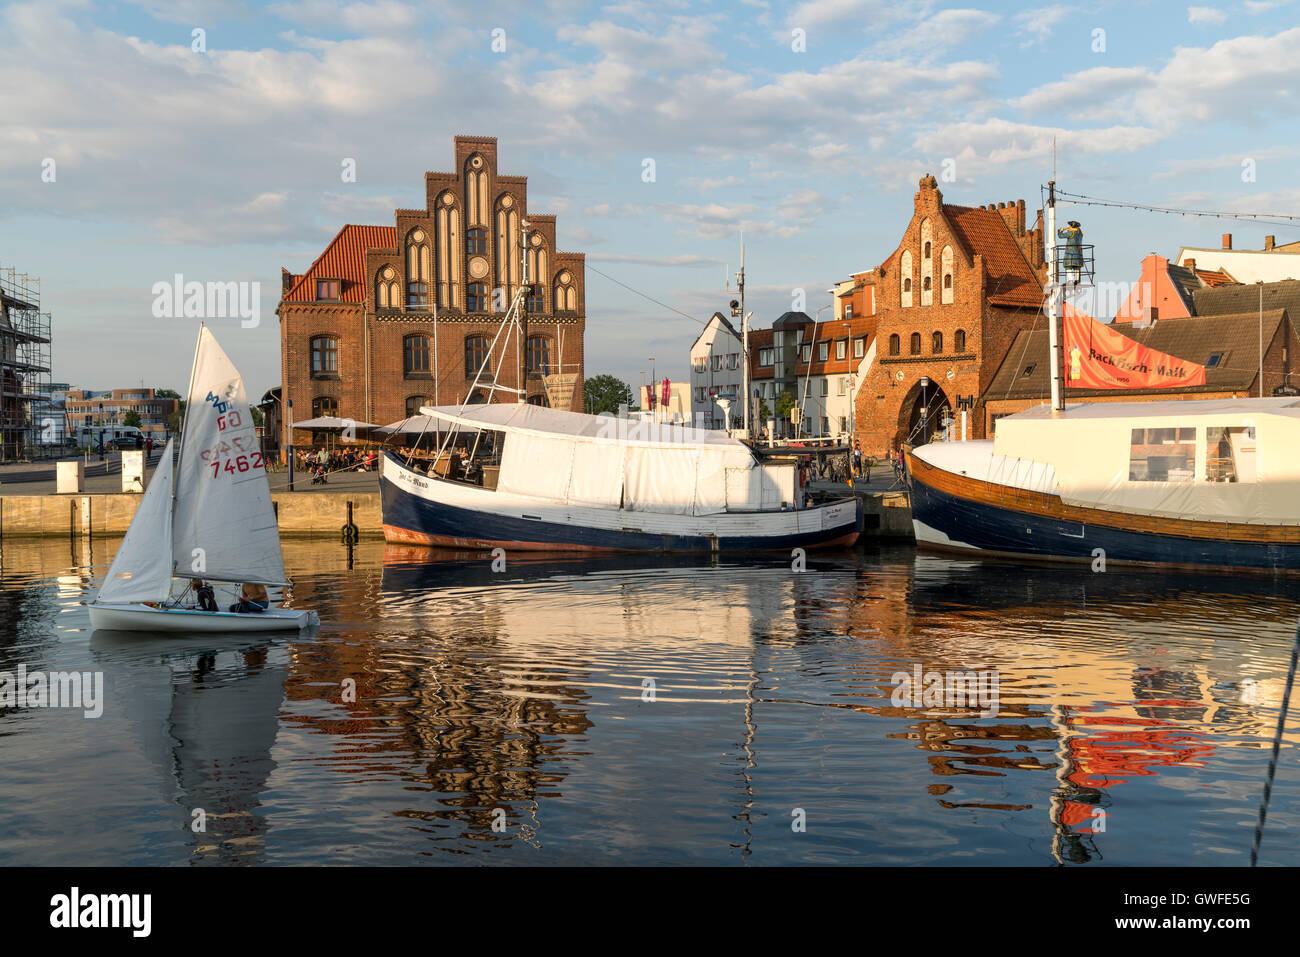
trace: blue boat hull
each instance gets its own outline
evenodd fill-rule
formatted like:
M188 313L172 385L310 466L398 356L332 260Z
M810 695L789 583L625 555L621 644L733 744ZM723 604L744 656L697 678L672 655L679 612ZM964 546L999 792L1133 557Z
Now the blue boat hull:
M1062 520L966 499L937 489L915 475L909 477L912 514L918 545L953 551L983 553L997 556L1092 562L1101 557L1107 562L1273 571L1300 569L1300 545L1222 540L1208 530L1205 538L1137 531L1105 525Z
M385 537L388 542L459 548L504 548L508 550L668 552L755 551L759 550L851 546L856 541L861 520L861 502L853 499L851 519L835 527L797 534L733 536L658 534L629 530L597 528L509 516L449 505L418 496L382 477L381 496Z

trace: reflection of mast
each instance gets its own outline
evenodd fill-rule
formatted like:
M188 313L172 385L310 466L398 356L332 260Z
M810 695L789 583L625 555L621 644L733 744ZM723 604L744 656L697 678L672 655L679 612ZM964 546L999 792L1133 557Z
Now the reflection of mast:
M1053 826L1052 855L1058 864L1085 863L1095 857L1102 858L1094 837L1072 829L1079 807L1101 807L1101 792L1096 789L1079 787L1072 779L1080 770L1076 754L1075 741L1081 734L1071 725L1068 708L1060 704L1051 706L1050 713L1057 739L1055 776L1058 784L1050 796L1049 817Z
M750 660L750 677L747 683L744 716L746 734L741 746L745 761L741 771L746 797L741 813L736 816L742 821L745 839L741 849L741 858L747 858L752 852L750 846L752 839L752 824L751 813L755 803L754 798L752 772L756 765L753 745L756 734L756 725L754 721L754 695L759 681L758 674L754 666L754 655L757 647L752 646ZM756 645L752 637L751 642Z

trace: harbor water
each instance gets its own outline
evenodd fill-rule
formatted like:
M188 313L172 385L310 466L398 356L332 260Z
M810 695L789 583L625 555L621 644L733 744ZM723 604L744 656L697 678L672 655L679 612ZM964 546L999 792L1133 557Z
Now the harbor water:
M0 855L9 865L450 864L811 864L1101 866L1247 864L1299 610L1295 580L968 561L922 554L907 546L808 554L806 568L784 556L709 561L670 556L582 559L437 553L370 543L285 540L294 605L319 610L319 632L256 637L164 637L90 631L85 605L118 544L114 539L5 540L0 558L0 673L102 675L101 713L17 699L0 707ZM1300 772L1287 734L1263 837L1261 864L1282 864L1300 853ZM970 677L979 700L953 698L951 675Z

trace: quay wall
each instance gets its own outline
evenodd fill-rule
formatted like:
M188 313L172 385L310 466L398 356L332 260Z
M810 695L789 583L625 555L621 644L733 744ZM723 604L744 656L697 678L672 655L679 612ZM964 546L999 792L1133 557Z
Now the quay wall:
M139 493L104 493L98 494L0 495L0 537L38 536L121 535L125 533L142 497ZM352 521L361 537L382 538L380 495L376 492L292 493L271 493L282 535L339 536L348 520L348 504L352 503Z
M95 494L0 495L0 537L43 536L124 535L142 496L137 493L103 493ZM352 503L352 519L360 537L382 538L382 519L379 492L323 492L272 493L282 536L339 536L348 520L348 504ZM854 493L863 501L862 538L912 538L911 517L906 495L900 492L858 492Z

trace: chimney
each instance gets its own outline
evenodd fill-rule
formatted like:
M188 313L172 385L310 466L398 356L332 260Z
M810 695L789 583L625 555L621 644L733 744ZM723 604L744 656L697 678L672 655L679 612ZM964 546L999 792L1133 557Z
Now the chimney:
M1226 233L1222 235L1222 250L1232 250L1232 234Z
M1026 226L1026 209L1024 199L1017 200L1017 229L1019 235L1024 235Z
M1267 235L1265 238L1265 244L1264 249L1267 251L1274 249L1275 243L1275 235Z
M1196 260L1193 258L1187 258L1184 262L1184 267L1191 271L1194 275L1196 270Z

